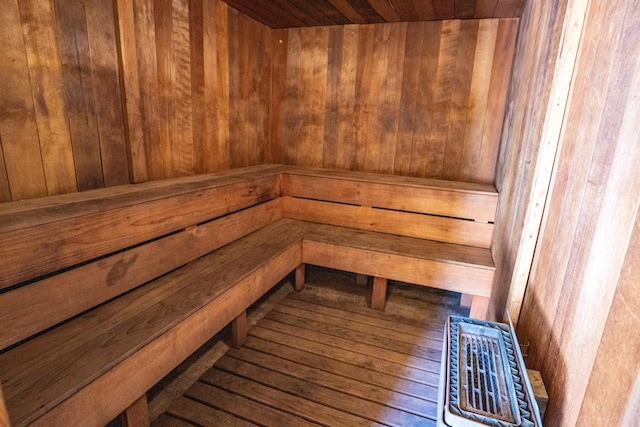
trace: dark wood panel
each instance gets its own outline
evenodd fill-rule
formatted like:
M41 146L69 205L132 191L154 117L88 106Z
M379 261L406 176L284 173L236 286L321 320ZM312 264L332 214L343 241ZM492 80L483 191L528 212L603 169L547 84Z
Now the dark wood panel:
M271 110L285 115L272 125L273 135L272 147L280 146L287 164L377 172L485 183L493 183L499 140L499 125L502 121L513 43L517 29L514 20L468 20L460 21L289 29L287 38L278 38L287 45L286 76L274 81L274 93L281 94L272 99Z
M319 26L392 22L425 21L429 20L498 18L519 17L523 11L526 0L316 0L312 2L303 0L225 0L228 4L260 22L272 28L285 28L307 26Z

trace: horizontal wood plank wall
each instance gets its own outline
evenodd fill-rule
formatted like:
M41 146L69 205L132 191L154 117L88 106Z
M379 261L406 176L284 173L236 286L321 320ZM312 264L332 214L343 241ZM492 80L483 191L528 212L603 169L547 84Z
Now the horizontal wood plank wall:
M640 4L618 0L605 3L589 1L569 96L551 189L524 302L518 330L524 342L530 342L530 360L533 368L541 370L550 394L545 425L637 425L637 380L640 367L636 329L640 306L638 298L638 211L640 207L640 144L640 111L637 97L640 90L640 33L636 30L640 17ZM540 38L539 26L531 33Z
M0 35L4 60L0 64L0 202L73 192L129 182L114 20L113 2L102 0L89 0L81 3L56 0L10 0L3 3L0 21Z
M271 110L275 112L272 135L280 140L272 141L269 161L296 165L425 177L484 183L493 183L503 115L517 28L517 19L474 20L339 26L282 30L276 33L278 57L282 64L278 66L279 76L274 74Z
M270 55L271 43L270 29L218 0L205 0L190 2L183 0L117 0L119 31L121 43L121 61L125 78L126 114L134 182L205 173L263 163L266 142L269 138Z

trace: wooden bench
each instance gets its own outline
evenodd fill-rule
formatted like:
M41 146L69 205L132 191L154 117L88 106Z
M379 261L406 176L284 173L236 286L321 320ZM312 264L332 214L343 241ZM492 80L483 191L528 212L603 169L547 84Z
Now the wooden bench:
M145 418L145 391L231 321L235 343L240 346L245 335L244 310L295 268L297 290L304 284L304 262L375 276L373 305L383 306L386 278L454 290L471 295L472 311L483 317L493 272L488 246L492 224L460 218L495 209L495 191L471 185L328 171L315 171L279 166L259 166L212 176L184 178L0 205L0 349L0 378L13 425L103 425L128 407L124 417L134 417L139 410ZM446 214L464 212L457 217Z
M497 205L498 195L493 186L465 183L361 173L320 170L307 170L297 168L283 174L284 217L324 224L306 234L303 252L303 262L374 276L372 303L374 308L383 308L386 289L386 278L463 293L462 304L470 308L472 317L485 318L494 275L494 264L489 250Z

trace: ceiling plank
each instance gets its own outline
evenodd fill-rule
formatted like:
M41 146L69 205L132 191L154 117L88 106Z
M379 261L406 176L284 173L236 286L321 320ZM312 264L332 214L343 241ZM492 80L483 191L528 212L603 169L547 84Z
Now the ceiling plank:
M417 14L418 21L428 21L436 19L436 14L434 6L433 0L413 0L413 4Z
M386 22L397 22L401 21L401 17L394 8L389 2L389 0L368 0L369 4L373 7L376 12L385 19Z
M329 0L331 4L347 18L351 23L356 24L366 24L367 22L365 18L346 0Z

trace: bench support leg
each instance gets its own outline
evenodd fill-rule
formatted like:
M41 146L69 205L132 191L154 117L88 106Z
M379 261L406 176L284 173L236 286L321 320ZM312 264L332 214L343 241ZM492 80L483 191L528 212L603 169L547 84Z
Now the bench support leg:
M368 276L363 274L356 274L356 284L359 286L366 286L368 282Z
M120 416L120 420L123 427L148 427L150 424L146 394L144 394L123 412Z
M300 292L303 290L305 283L305 264L303 263L296 268L295 279L295 283L294 288L296 292Z
M489 298L485 297L478 296L474 296L471 304L469 317L483 320L487 320L487 315L489 303Z
M237 349L243 346L246 341L247 337L247 324L246 309L237 317L232 321L232 346Z
M373 286L371 305L373 309L384 311L386 301L387 283L387 279L378 277L374 277Z
M469 294L464 294L464 292L461 296L460 302L460 306L464 308L470 308L472 304L473 299L473 295Z

